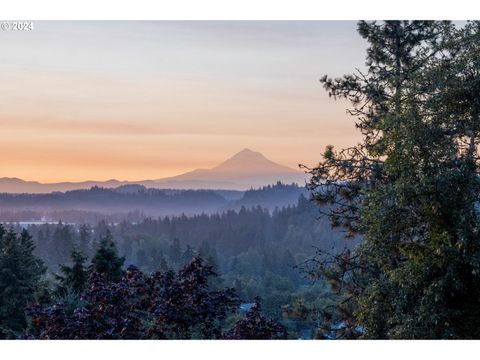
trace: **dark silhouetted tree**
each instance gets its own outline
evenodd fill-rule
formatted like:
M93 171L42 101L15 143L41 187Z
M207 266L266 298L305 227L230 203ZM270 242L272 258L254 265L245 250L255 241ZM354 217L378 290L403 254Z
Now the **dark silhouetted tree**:
M86 255L89 255L91 250L90 244L91 238L91 230L90 226L86 224L81 224L79 230L79 247L81 252Z
M13 230L8 231L0 224L0 338L15 338L26 328L27 324L24 310L26 306L36 302L35 294L39 289L41 278L46 270L42 261L33 255L34 247L31 237L25 230L18 236Z
M182 261L184 264L188 263L194 258L195 254L191 246L189 245L188 244L185 250L182 255Z
M73 249L70 256L72 262L72 266L70 267L66 265L60 265L60 270L62 274L56 276L57 281L59 282L57 291L61 294L65 294L71 291L78 295L86 288L89 272L85 264L86 258L82 252L76 249Z
M182 256L181 247L179 239L175 237L172 242L169 249L169 257L172 262L178 265L181 261L182 260Z
M117 249L115 245L111 231L107 229L106 235L102 238L94 256L92 259L91 270L104 276L107 281L119 281L123 274L122 267L126 258L122 257L119 257Z
M343 227L351 238L360 234L363 238L357 250L334 256L319 254L315 276L319 273L327 277L344 296L337 309L349 333L369 338L480 338L480 245L478 204L480 191L479 162L477 151L480 131L480 103L478 95L480 80L479 44L480 26L478 22L471 23L461 30L456 30L450 23L430 21L387 21L383 22L359 22L359 34L369 43L365 71L334 80L325 76L321 81L332 97L349 99L353 107L349 112L357 118L356 124L364 140L357 146L337 152L332 146L327 147L322 161L311 172L310 188L317 202L326 206L321 211L329 217L333 225Z

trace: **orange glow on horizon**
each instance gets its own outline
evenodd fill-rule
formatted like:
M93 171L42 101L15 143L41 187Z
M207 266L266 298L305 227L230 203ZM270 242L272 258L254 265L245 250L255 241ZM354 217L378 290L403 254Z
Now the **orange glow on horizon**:
M318 81L324 72L338 74L350 71L362 61L362 46L355 32L355 24L349 22L267 23L259 23L231 26L227 23L142 23L38 22L34 32L27 34L7 33L0 38L2 49L0 100L0 177L13 177L43 182L160 179L200 168L212 168L246 147L260 152L273 161L295 169L299 163L315 165L326 145L332 144L339 148L353 145L360 139L352 118L344 113L348 103L330 100ZM330 27L335 27L338 39L331 39Z

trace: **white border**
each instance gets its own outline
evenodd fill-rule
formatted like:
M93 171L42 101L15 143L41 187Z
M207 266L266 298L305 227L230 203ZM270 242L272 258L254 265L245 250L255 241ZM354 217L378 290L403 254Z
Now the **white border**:
M64 0L8 0L2 2L0 8L0 18L6 20L135 20L146 19L171 20L175 19L192 20L222 19L235 20L335 20L380 19L447 19L456 20L480 18L480 5L476 0L434 1L404 0L299 0L292 1L278 0L246 0L235 2L224 0L178 0L174 1L124 0L109 1L83 0L75 3ZM289 359L350 359L354 360L397 359L453 359L463 355L478 354L479 342L475 341L380 341L281 341L227 341L96 341L0 341L0 351L4 359L66 360L115 359L180 359L237 360L264 359L268 360Z
M6 359L71 360L109 359L116 360L164 359L173 360L248 360L253 359L264 360L291 360L296 359L303 360L316 359L341 360L345 359L354 360L368 360L455 359L463 355L469 358L478 354L479 346L479 341L327 341L302 341L296 340L284 341L147 341L32 341L6 341L0 342L1 355Z
M0 7L0 18L7 20L81 20L85 19L96 20L121 20L125 19L138 20L143 19L156 20L217 20L221 19L228 20L327 20L390 19L448 19L453 20L480 19L480 3L475 0L457 0L453 1L439 0L301 0L173 0L166 1L158 0L83 0L76 2L61 0L3 0Z

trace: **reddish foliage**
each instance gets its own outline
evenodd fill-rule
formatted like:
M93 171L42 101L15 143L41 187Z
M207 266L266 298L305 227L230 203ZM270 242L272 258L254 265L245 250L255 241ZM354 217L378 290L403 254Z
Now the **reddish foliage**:
M208 278L215 275L211 267L203 264L201 259L197 258L178 272L154 273L148 277L132 265L128 268L123 278L118 282L108 282L100 275L95 273L90 276L88 288L82 295L83 306L72 308L65 304L58 304L47 307L33 306L26 311L32 318L33 332L39 339L139 339L154 338L163 339L168 338L185 339L193 336L201 338L219 338L221 334L221 322L229 312L235 311L238 307L239 301L233 289L213 291L208 288Z
M224 335L225 339L237 340L246 339L256 340L283 339L287 339L287 332L284 326L281 325L272 320L265 318L261 313L260 301L257 297L255 304L247 313L244 319L238 321L233 328L227 331Z

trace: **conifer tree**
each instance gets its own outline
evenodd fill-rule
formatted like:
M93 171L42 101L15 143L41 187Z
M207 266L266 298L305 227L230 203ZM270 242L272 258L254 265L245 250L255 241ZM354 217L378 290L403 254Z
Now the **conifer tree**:
M371 338L480 338L480 245L478 203L480 191L478 155L476 149L479 140L480 114L478 95L480 70L478 53L479 25L474 22L459 32L448 22L418 21L359 22L359 33L369 44L365 71L335 79L324 77L321 81L332 97L349 99L353 107L349 112L357 118L356 124L364 140L357 146L337 152L332 146L327 147L322 161L313 169L310 187L316 200L328 206L320 210L329 217L333 225L345 228L348 236L362 235L362 240L357 250L334 256L322 254L316 259L317 269L341 290L344 296L338 309L346 325L345 333Z
M27 324L24 310L30 304L35 303L35 294L39 289L41 278L46 269L42 261L33 255L34 245L31 237L25 229L19 236L12 230L8 231L0 224L0 338L15 338L25 329Z
M182 256L182 260L183 264L187 264L187 263L191 262L195 255L195 254L191 246L189 245L187 245L186 249L183 253Z
M88 226L90 225L82 224L79 229L79 244L80 250L83 254L88 255L90 252L90 250L91 228Z
M98 248L92 260L91 269L94 272L101 274L109 281L119 281L123 274L122 266L123 266L125 259L124 257L119 257L117 249L113 240L113 237L110 230L107 230L105 236L101 240Z
M71 291L75 294L79 295L86 288L89 274L89 272L85 264L86 258L82 252L76 249L73 249L70 256L72 262L72 266L70 267L66 265L60 265L60 270L63 275L56 275L56 278L59 283L57 291L61 294L65 294Z
M218 265L219 261L218 260L218 256L217 252L215 248L212 248L212 249L209 256L207 257L206 262L210 267L211 265L214 271L218 271Z
M51 241L52 241L53 259L53 263L64 263L68 261L69 255L74 246L74 242L72 232L71 225L64 224L60 221L53 234Z
M173 263L177 265L181 262L182 258L181 247L179 239L175 237L172 242L169 249L169 255L170 259Z
M162 254L160 254L157 268L159 272L164 273L165 273L170 270L170 269L164 255Z

